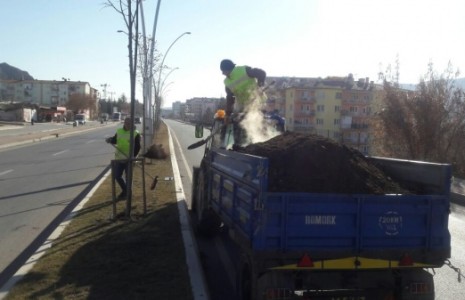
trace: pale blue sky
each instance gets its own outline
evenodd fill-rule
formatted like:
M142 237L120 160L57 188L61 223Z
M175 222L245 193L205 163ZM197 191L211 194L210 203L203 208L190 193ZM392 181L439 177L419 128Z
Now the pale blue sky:
M185 31L193 32L178 40L167 55L164 63L177 69L166 79L165 106L171 106L172 101L183 101L195 97L224 97L223 76L219 70L219 62L224 58L229 58L240 65L244 64L264 69L269 76L317 77L342 76L353 73L356 78L368 77L376 82L378 72L383 70L400 55L400 80L404 83L415 83L426 71L430 59L441 73L450 61L455 68L465 71L465 2L458 0L427 1L399 0L323 0L161 0L156 37L159 51L164 53L175 39ZM101 91L101 84L109 84L108 90L118 97L123 93L130 96L127 37L116 30L126 30L121 16L115 10L103 6L104 0L0 0L1 16L0 61L29 72L36 80L59 80L63 77L78 81L86 81ZM157 0L145 0L144 5L147 33L152 33ZM142 100L139 84L136 98Z

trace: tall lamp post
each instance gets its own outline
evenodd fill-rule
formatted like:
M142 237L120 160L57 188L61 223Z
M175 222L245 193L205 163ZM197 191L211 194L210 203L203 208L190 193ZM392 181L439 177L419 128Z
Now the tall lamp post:
M158 123L159 119L160 112L161 106L161 89L160 91L161 85L161 78L164 67L164 62L170 50L177 41L181 38L186 35L190 35L192 33L190 32L184 32L175 39L170 45L164 55L162 61L160 65L158 80L157 84L155 86L154 84L155 92L155 104L156 109L155 116L155 122ZM176 69L172 69L168 75L175 70L177 69L175 68Z

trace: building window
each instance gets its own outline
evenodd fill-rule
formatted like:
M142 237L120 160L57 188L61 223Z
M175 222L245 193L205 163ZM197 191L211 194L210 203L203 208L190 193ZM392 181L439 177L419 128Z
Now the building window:
M334 119L334 125L339 125L340 123L340 119Z
M317 119L316 122L317 125L323 125L324 123L324 119Z
M341 106L337 105L335 106L335 110L333 111L338 112L340 111L340 107Z
M337 92L336 95L336 99L342 99L342 93L341 92Z
M320 112L324 112L324 105L317 105L317 111Z
M356 107L352 107L354 106L350 107L350 112L352 112L356 113L358 110L358 108Z
M307 100L309 99L309 92L307 91L303 91L302 94L302 99Z

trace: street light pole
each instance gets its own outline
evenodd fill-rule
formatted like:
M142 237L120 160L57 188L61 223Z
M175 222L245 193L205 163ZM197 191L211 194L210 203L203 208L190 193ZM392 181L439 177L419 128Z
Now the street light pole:
M157 92L158 92L160 87L161 77L164 66L164 62L170 50L173 46L179 39L185 35L189 34L190 36L191 32L184 32L174 40L168 48L164 56L160 65L159 76L158 81Z
M149 59L147 63L147 73L148 77L144 82L144 89L146 97L144 105L145 110L144 115L144 143L145 151L149 150L148 149L150 143L151 146L151 140L154 136L154 127L152 97L152 90L151 83L153 79L153 67L154 59L155 41L157 25L158 18L161 1L162 0L158 0L156 10L153 27L152 39L150 47L147 51L150 50L148 57L146 53L146 60ZM144 27L144 39L146 38L145 29L145 24ZM142 7L142 0L141 5Z
M170 74L179 69L179 67L177 67L172 69L171 69L169 73L165 76L159 87L160 91L160 94L163 94L161 93L164 87L164 85L167 79L170 75Z
M157 85L154 86L155 90L155 96L156 100L155 102L156 106L155 123L159 123L159 118L161 106L161 89L160 91L161 85L161 78L164 67L164 62L170 50L173 46L179 39L185 35L189 35L192 33L190 32L184 32L175 39L170 45L164 55L161 64L160 63L159 73ZM175 67L168 75L174 70L176 70L176 68Z

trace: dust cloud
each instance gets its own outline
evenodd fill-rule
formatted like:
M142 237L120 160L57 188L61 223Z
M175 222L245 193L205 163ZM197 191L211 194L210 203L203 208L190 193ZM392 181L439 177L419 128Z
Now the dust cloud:
M261 90L254 90L251 94L251 99L250 103L245 109L246 114L244 118L239 125L246 131L247 139L241 146L244 147L250 144L258 143L268 141L268 140L281 134L275 127L273 123L269 122L265 119L262 111L263 105L267 98L265 93Z

